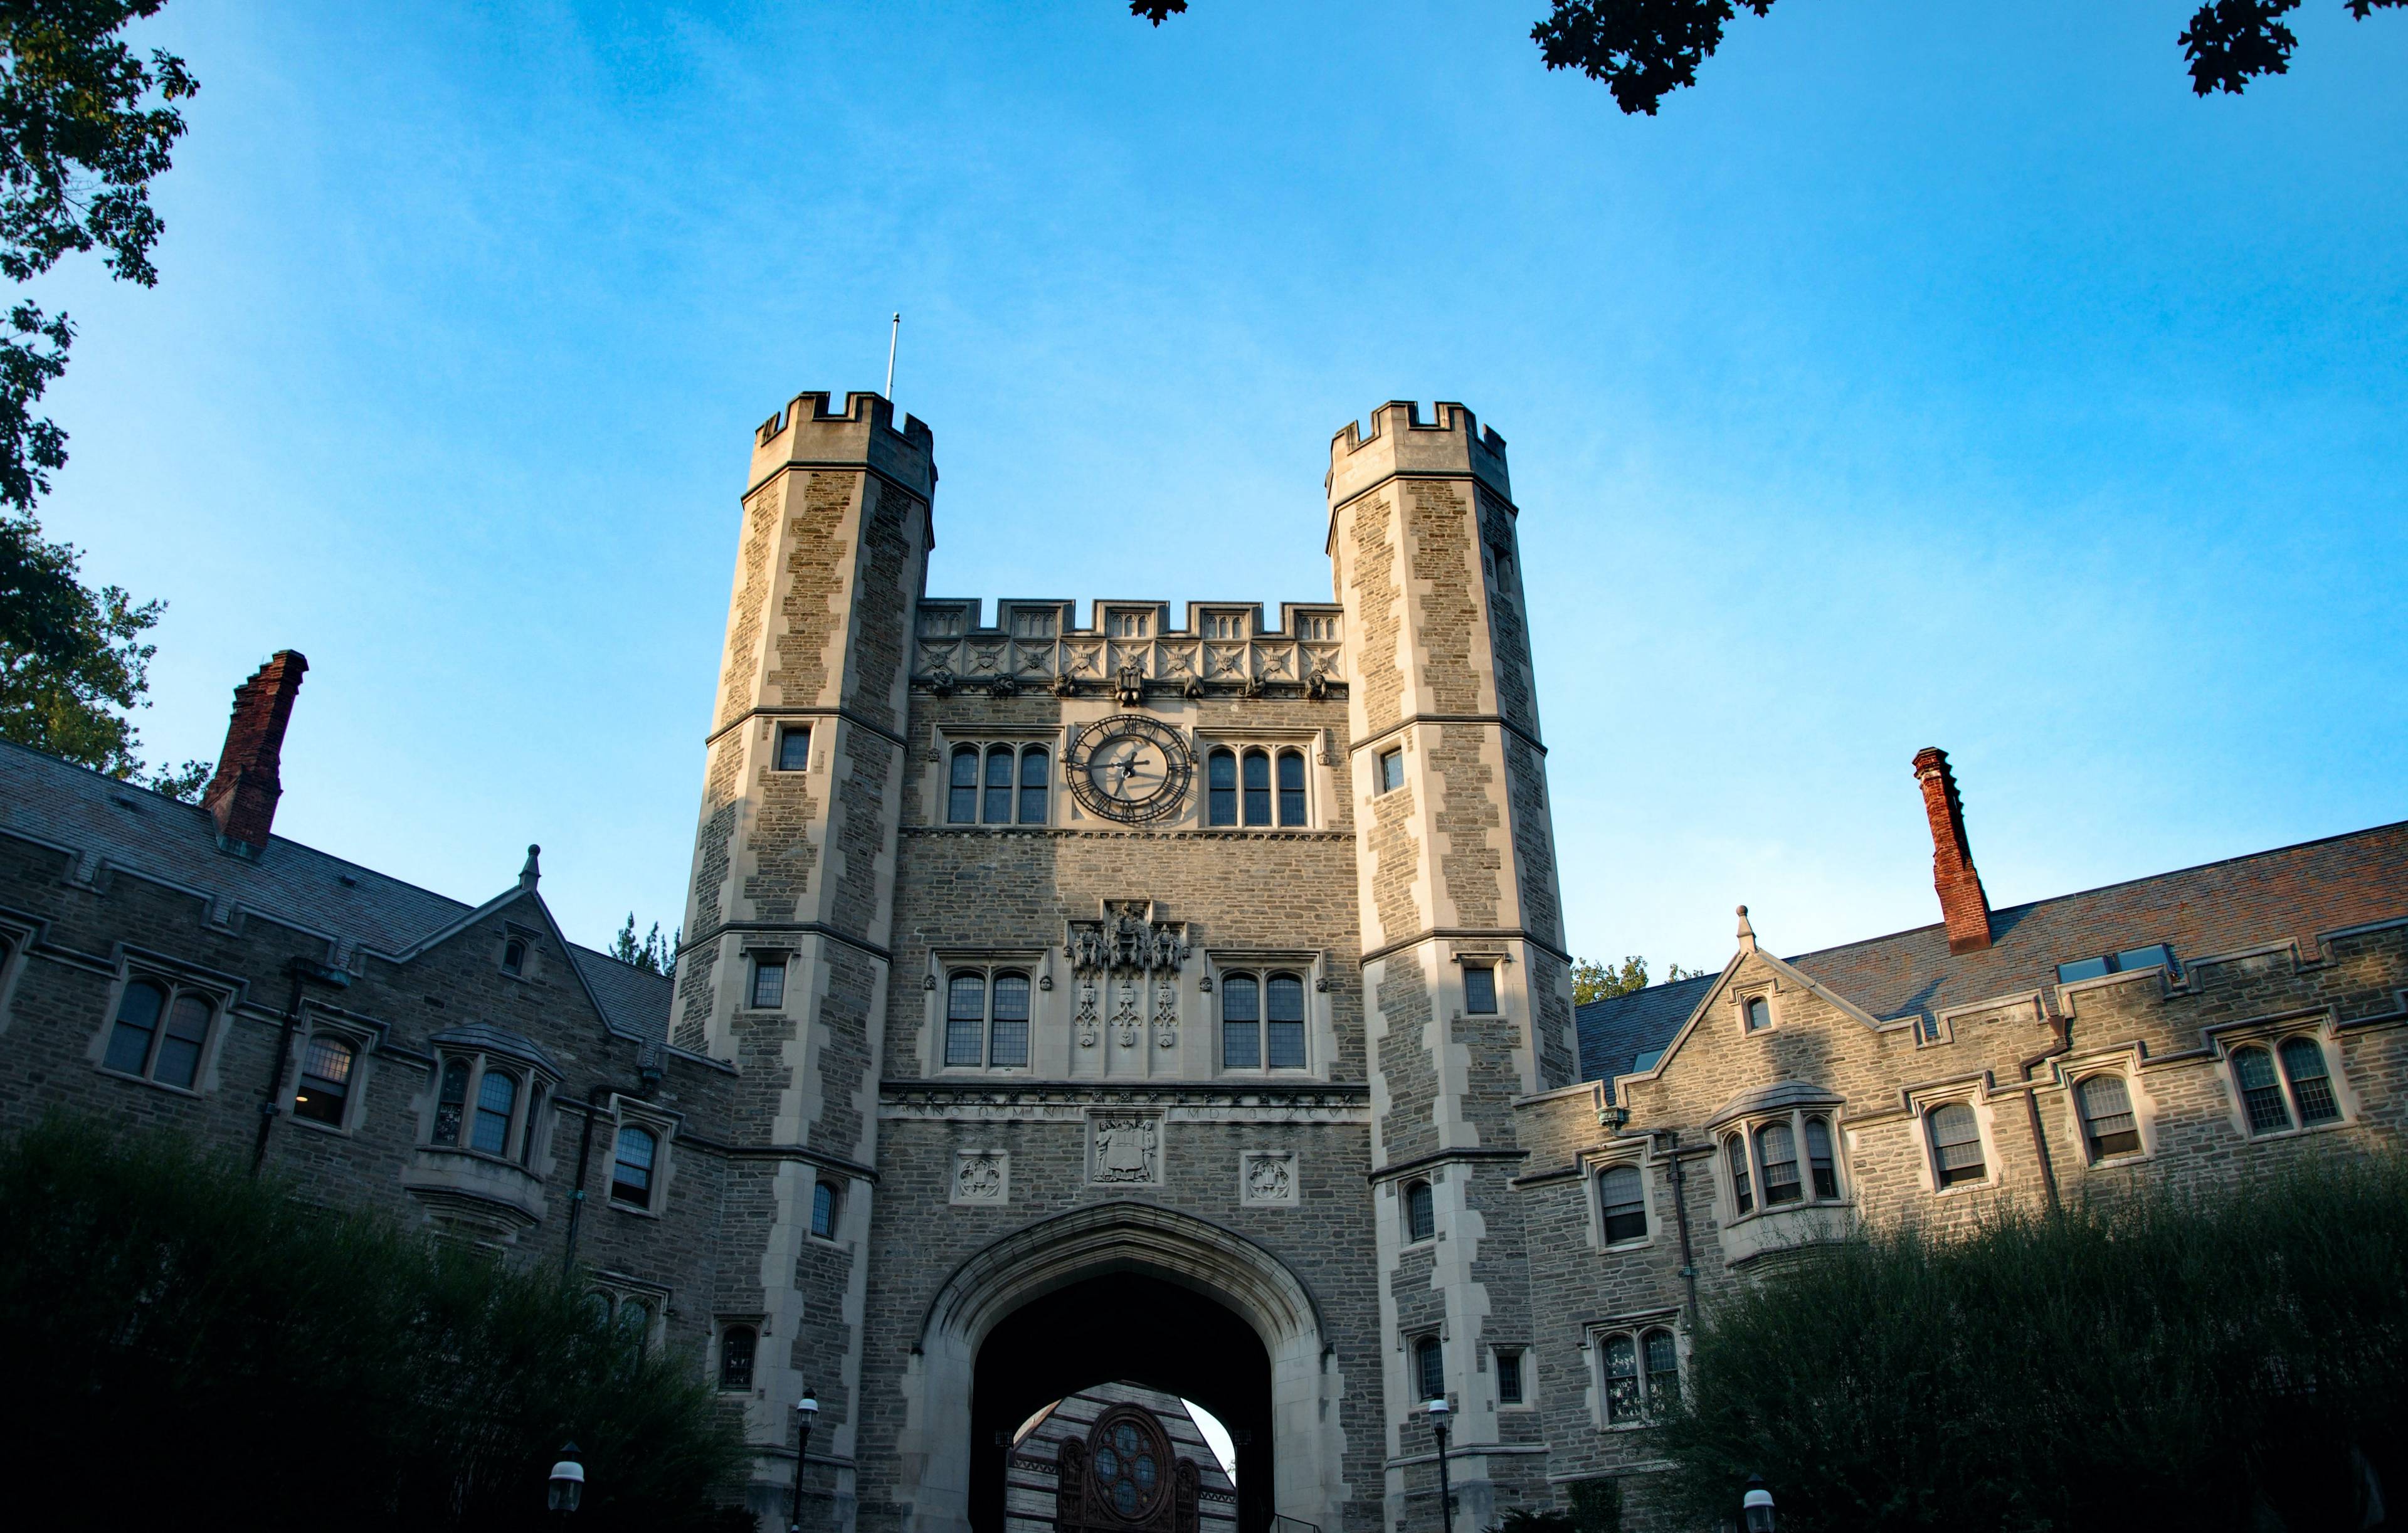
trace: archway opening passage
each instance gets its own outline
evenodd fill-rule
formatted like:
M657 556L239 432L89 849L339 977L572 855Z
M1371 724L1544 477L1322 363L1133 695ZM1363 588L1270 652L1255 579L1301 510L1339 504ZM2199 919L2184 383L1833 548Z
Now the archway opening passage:
M1193 1289L1142 1272L1115 1271L1075 1282L1029 1301L995 1325L978 1349L974 1369L969 1520L976 1533L1005 1533L1006 1463L1011 1436L1031 1415L1050 1403L1099 1384L1122 1381L1196 1401L1227 1427L1236 1444L1239 1533L1267 1533L1272 1522L1273 1418L1270 1358L1262 1340L1239 1314Z

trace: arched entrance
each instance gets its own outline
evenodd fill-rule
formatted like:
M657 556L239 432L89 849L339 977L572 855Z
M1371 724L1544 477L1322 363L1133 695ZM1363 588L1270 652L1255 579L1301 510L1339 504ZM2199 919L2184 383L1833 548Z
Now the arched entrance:
M1197 1400L1242 1438L1237 1463L1242 1533L1262 1533L1276 1513L1334 1530L1348 1492L1341 1476L1340 1377L1326 1346L1313 1296L1284 1264L1254 1243L1207 1221L1149 1204L1113 1201L1053 1216L1000 1239L956 1268L929 1303L906 1384L909 1410L901 1444L914 1533L1001 1533L1004 1447L997 1441L1045 1403L1099 1383L1125 1380Z
M1250 1325L1225 1306L1189 1288L1137 1272L1112 1272L1056 1289L1013 1311L993 1329L977 1352L971 1425L971 1497L969 1518L974 1533L1002 1533L1004 1469L1009 1434L1038 1409L1095 1383L1126 1381L1195 1400L1227 1426L1238 1444L1239 1533L1267 1533L1273 1516L1274 1449L1269 1355Z

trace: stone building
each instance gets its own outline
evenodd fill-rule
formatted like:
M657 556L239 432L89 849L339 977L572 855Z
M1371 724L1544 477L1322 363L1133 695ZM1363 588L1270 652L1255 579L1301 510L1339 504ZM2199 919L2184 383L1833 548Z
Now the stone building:
M803 394L755 432L675 985L566 941L544 907L538 864L472 908L272 836L279 752L306 663L282 653L243 687L207 804L188 807L22 750L0 748L0 1113L14 1125L55 1104L207 1134L332 1202L378 1207L526 1259L579 1264L630 1330L693 1353L755 1447L750 1501L775 1526L795 1474L793 1400L816 1394L804 1517L815 1530L1005 1533L1023 1424L1111 1385L1194 1401L1231 1429L1235 1533L1409 1533L1440 1521L1428 1398L1450 1400L1455 1533L1612 1476L1635 1528L1649 1526L1650 1411L1679 1388L1696 1315L1777 1253L1866 1220L1956 1220L2000 1198L2061 1198L2090 1183L2234 1177L2251 1166L2398 1141L2408 963L2408 826L2395 825L2005 910L1987 906L1946 757L1916 756L1942 922L1826 953L1774 958L1745 922L1724 971L1574 1010L1504 441L1459 406L1387 405L1335 437L1326 484L1332 600L1286 604L931 597L924 590L937 476L930 431L875 396ZM1073 1526L1133 1530L1089 1462Z

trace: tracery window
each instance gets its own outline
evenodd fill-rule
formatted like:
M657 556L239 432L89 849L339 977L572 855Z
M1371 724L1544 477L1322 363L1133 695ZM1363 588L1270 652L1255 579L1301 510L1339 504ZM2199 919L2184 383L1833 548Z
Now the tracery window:
M436 1110L427 1142L436 1147L469 1150L531 1167L538 1145L538 1132L547 1100L545 1082L482 1054L446 1053L441 1057Z
M216 1011L218 996L160 979L143 978L129 981L122 996L103 1062L108 1070L186 1090L194 1088Z
M948 981L944 1051L944 1065L953 1067L1023 1067L1028 1064L1030 986L1028 976L1021 970L956 969Z
M1091 1440L1088 1495L1092 1501L1099 1501L1120 1518L1133 1521L1154 1507L1170 1476L1172 1460L1166 1439L1149 1414L1132 1410L1111 1412L1099 1421Z

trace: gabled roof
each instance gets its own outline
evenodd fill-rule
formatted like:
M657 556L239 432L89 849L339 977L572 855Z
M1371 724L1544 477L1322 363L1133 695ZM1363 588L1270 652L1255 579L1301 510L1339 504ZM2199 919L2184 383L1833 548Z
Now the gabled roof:
M1977 953L1951 954L1944 924L1937 924L1791 957L1787 966L1881 1023L2052 987L2058 964L2162 942L2172 947L2176 966L2295 939L2310 958L2319 936L2408 916L2408 821L2075 893L1992 912L1993 946ZM1610 1080L1643 1052L1667 1046L1721 978L1716 975L1685 979L1577 1008L1584 1078Z
M278 836L255 862L219 850L214 822L207 810L11 742L0 741L0 832L60 850L74 857L86 874L112 867L190 892L229 913L236 909L320 936L344 963L361 949L392 957L411 953L485 907L475 908ZM564 940L580 981L612 1030L654 1042L666 1039L671 985L667 980Z

